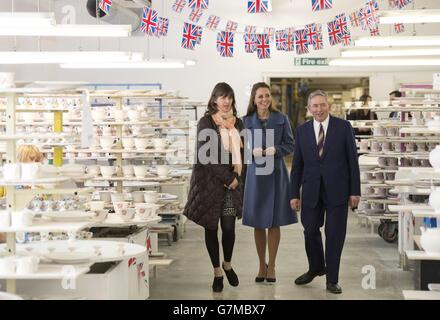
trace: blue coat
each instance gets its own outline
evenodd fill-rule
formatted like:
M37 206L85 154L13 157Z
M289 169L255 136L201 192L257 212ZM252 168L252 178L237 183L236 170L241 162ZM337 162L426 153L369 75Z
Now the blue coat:
M266 166L256 163L254 157L249 157L253 160L247 165L245 186L244 193L243 216L243 224L260 229L283 226L299 222L296 213L290 208L290 189L289 176L283 158L285 156L292 153L294 148L294 142L291 127L288 118L283 114L279 112L271 112L267 124L267 129L274 129L274 144L268 142L266 146L265 136L263 136L263 147L267 148L273 146L277 149L274 158L274 169L267 175L256 175L256 168ZM255 129L262 129L261 124L256 112L251 115L243 117L244 128L249 129L245 137L245 154L252 155L252 148L261 147L261 143L255 137Z
M321 181L324 183L326 192L328 197L329 205L336 206L348 203L349 195L360 195L360 174L357 151L353 129L349 122L341 119L330 116L322 159L319 157L315 134L313 126L313 119L298 127L296 131L294 159L291 173L292 193L291 198L300 198L300 188L302 185L302 203L308 207L313 208L317 205L320 192Z

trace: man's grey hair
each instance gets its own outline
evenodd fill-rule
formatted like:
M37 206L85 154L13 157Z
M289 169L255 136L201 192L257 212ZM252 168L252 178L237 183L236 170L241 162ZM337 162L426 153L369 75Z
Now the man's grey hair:
M322 90L316 90L309 94L307 106L310 106L311 101L314 97L319 96L323 96L328 104L328 97L327 93Z

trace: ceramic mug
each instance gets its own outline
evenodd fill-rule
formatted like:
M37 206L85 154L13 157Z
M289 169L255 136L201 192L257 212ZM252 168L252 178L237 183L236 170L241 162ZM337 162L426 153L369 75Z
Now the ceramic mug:
M369 146L369 142L367 140L364 140L360 141L360 150L363 151L368 151Z
M391 143L389 142L383 142L382 145L382 151L391 151Z
M148 170L147 166L143 165L138 165L140 166L134 166L134 173L137 178L143 178L148 174Z
M20 164L16 163L7 163L3 165L3 174L4 180L20 180L21 174L21 168Z
M395 180L395 177L396 173L394 172L389 172L385 173L385 176L386 180L390 180L391 181Z
M137 150L144 150L148 147L149 143L148 139L144 138L135 138L134 141L135 146Z
M377 152L381 151L381 147L379 142L375 141L374 140L371 144L371 150L375 152Z
M141 117L141 112L138 110L128 110L128 116L131 122L132 121L139 121L139 120Z
M100 200L105 202L106 203L110 203L112 199L111 198L111 192L109 191L100 191L99 194Z
M100 170L103 177L106 178L111 178L115 172L115 167L111 166L100 166Z
M16 259L16 273L21 275L30 274L34 272L34 260L31 258L33 257L24 256L26 257L20 257Z
M160 177L167 177L168 175L170 170L168 166L164 165L158 165L156 169L157 171L157 175Z
M111 193L111 201L114 205L117 202L124 202L124 194L120 193Z
M142 191L134 191L132 194L132 199L135 204L142 203L146 202L145 201L144 194L146 192Z
M153 204L158 202L159 198L159 194L155 191L145 191L144 194L144 199L146 203L153 203Z
M373 135L376 136L384 136L385 134L385 128L377 126L373 128Z

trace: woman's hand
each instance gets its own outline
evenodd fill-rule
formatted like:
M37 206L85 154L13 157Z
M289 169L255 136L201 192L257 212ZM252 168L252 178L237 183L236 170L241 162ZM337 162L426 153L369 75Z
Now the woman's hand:
M274 156L276 152L276 148L274 147L270 147L265 150L265 155L268 156Z
M261 148L257 148L253 149L253 156L256 157L262 157L263 155L263 149Z
M237 179L238 178L234 178L233 182L228 186L229 189L234 190L238 187L239 183Z

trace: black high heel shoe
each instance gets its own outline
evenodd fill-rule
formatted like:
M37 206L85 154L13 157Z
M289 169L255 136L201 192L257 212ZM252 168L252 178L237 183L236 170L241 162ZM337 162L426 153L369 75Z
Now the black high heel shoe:
M256 276L258 277L255 278L255 282L258 283L264 282L266 278L265 276L261 277ZM266 273L267 275L267 270L268 266L266 263Z
M266 275L266 281L269 283L275 283L276 282L276 278L268 278ZM268 269L268 266L267 267Z
M214 277L213 284L212 283L212 288L214 292L220 292L222 291L224 286L223 285L223 276L219 276L221 277Z
M235 287L239 285L239 280L237 275L232 268L228 270L227 271L224 267L224 264L222 264L222 267L225 273L229 283L231 286Z

